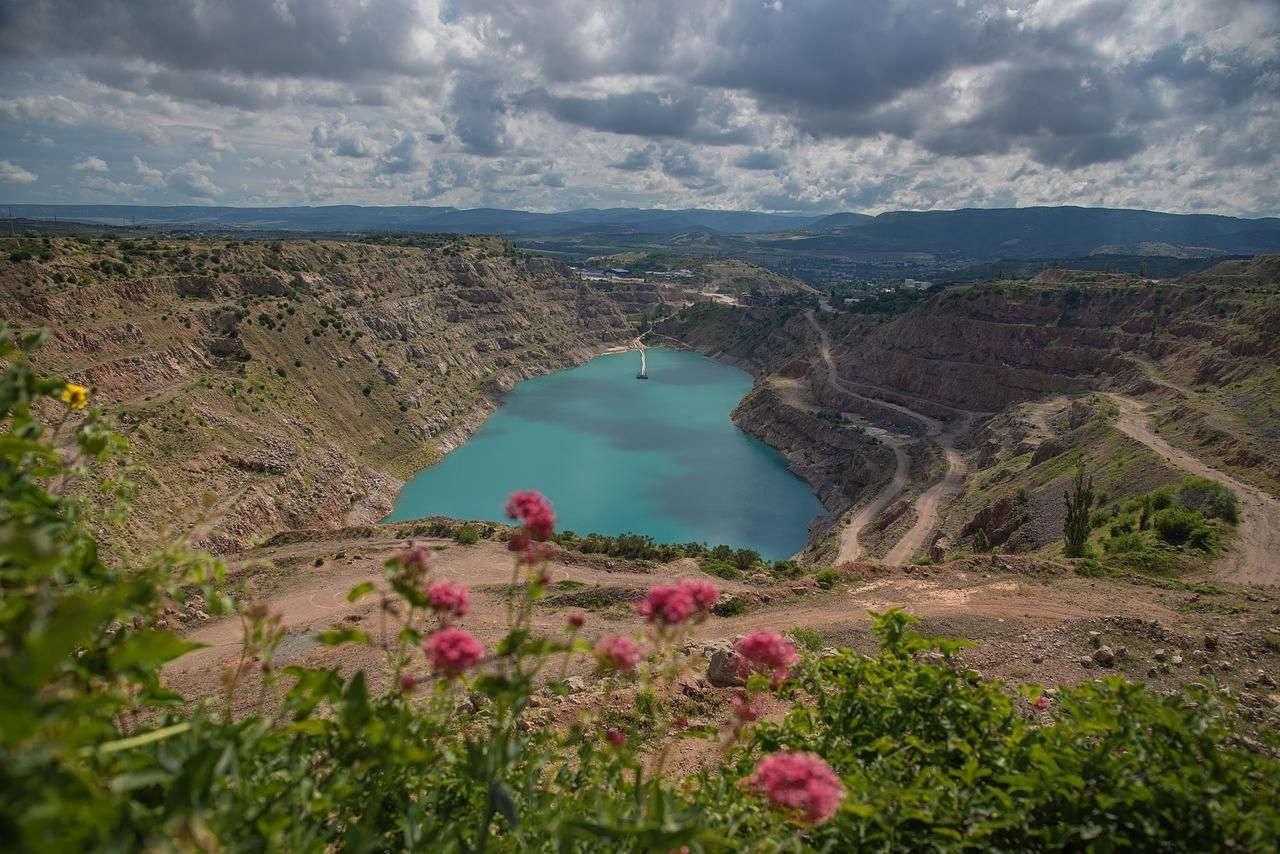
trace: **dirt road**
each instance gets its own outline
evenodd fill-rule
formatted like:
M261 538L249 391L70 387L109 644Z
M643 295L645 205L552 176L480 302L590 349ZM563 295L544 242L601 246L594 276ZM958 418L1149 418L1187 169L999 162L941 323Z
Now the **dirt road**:
M1004 666L1021 673L1029 657L1026 645L1044 645L1044 633L1065 624L1106 613L1129 613L1149 619L1177 620L1177 593L1077 577L1034 561L1010 574L985 561L970 560L939 569L890 570L826 591L795 581L762 586L715 579L716 586L755 601L744 615L710 619L693 630L694 639L723 639L767 627L784 631L800 625L816 629L832 643L861 646L869 643L870 612L904 605L938 631L988 641ZM272 561L275 581L258 600L280 616L287 634L279 648L275 664L335 667L345 672L365 668L375 689L387 688L381 651L375 647L382 630L378 595L371 594L352 604L345 594L359 582L381 580L383 561L403 548L405 541L383 537L298 543L258 552L255 558ZM431 541L442 548L431 577L456 580L471 588L473 609L462 622L490 651L506 632L506 601L501 588L510 580L511 557L500 542L467 546ZM185 635L208 645L167 665L164 682L190 698L219 694L221 673L240 656L242 623L234 617L193 624ZM700 575L696 563L687 559L652 568L554 563L552 595L599 593L616 587L633 594L680 577ZM625 596L609 604L540 605L535 614L534 630L548 635L562 632L569 611L587 611L586 637L637 632L642 624ZM341 626L358 626L375 639L375 646L326 647L316 640L318 632ZM1056 681L1078 678L1072 657L1056 656L1045 663L1044 678ZM238 693L235 708L240 713L252 711L260 695L255 690ZM590 675L590 660L585 658L572 665L570 673ZM312 566L313 557L325 558L322 567Z
M881 439L893 449L896 459L895 477L871 501L858 510L841 531L837 565L861 559L863 550L859 540L860 533L882 513L902 492L910 482L909 459L903 447L903 442L893 437L885 437Z
M967 419L934 438L943 449L947 464L947 471L943 478L921 494L916 501L916 522L886 555L885 562L891 564L906 564L921 554L928 544L926 540L937 524L940 509L944 501L956 493L962 485L967 472L967 466L962 455L953 445L955 437L965 430L968 424Z
M1215 575L1222 580L1238 584L1280 585L1280 500L1211 466L1192 454L1171 444L1152 429L1151 421L1140 401L1115 393L1105 395L1119 407L1120 413L1115 426L1122 432L1156 452L1173 465L1191 474L1210 478L1225 484L1235 491L1240 501L1242 517L1237 527L1237 535L1229 550L1214 564Z
M947 424L902 405L866 396L854 389L867 385L848 383L840 377L830 351L830 336L811 310L806 313L806 318L819 335L821 356L827 367L829 380L833 386L853 396L904 414L918 421L943 450L947 461L947 470L943 479L923 492L916 500L916 521L886 556L886 563L903 564L918 556L936 525L942 502L960 489L967 471L963 457L954 447L954 439L966 430L977 413L947 407L959 416L957 421ZM907 457L901 446L888 441L895 451L897 465L894 478L871 502L854 515L841 533L838 561L857 560L862 552L858 540L859 535L910 483Z

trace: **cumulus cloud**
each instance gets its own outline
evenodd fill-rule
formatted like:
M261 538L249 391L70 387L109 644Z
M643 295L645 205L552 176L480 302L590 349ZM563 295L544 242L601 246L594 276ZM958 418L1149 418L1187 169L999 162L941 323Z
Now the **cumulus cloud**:
M22 167L7 160L0 160L0 182L19 184L29 184L34 182L38 179L38 175L29 171Z
M1280 213L1275 175L1280 132L1280 7L1274 0L708 0L541 0L328 0L324 3L178 0L42 0L8 5L0 15L0 93L0 120L16 130L0 142L0 156L39 167L20 192L73 203L83 187L69 156L90 143L101 163L134 163L136 182L96 183L92 190L160 201L401 203L412 200L548 209L587 205L762 207L797 210L927 208L1005 204L1109 204L1253 214ZM66 151L60 163L38 154L39 147Z
M77 171L108 172L109 168L105 161L95 156L89 155L85 155L77 159L72 165L72 170Z

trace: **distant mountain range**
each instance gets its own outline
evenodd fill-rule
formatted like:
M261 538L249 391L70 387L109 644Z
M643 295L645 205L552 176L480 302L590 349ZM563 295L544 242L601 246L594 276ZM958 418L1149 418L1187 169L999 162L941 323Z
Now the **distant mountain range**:
M1170 214L1139 210L1068 207L1044 207L884 213L874 217L856 213L809 215L695 209L675 210L619 208L540 213L490 208L468 209L416 206L233 207L88 205L12 205L13 216L34 219L61 219L108 225L131 225L169 230L345 234L372 232L455 232L504 235L523 243L552 248L591 243L595 252L612 241L654 249L701 246L706 253L729 254L841 255L853 258L908 253L929 255L936 261L984 262L994 260L1088 256L1092 253L1149 254L1141 247L1161 247L1150 254L1193 257L1280 252L1280 218L1248 219L1224 216Z
M539 213L491 208L461 209L450 207L404 206L235 207L90 205L12 205L13 216L37 219L59 218L99 224L181 228L231 228L329 233L382 231L441 232L511 235L559 235L581 233L638 233L663 235L705 230L731 234L756 234L808 228L823 220L825 216L693 209L675 210L625 208L576 210L558 213Z

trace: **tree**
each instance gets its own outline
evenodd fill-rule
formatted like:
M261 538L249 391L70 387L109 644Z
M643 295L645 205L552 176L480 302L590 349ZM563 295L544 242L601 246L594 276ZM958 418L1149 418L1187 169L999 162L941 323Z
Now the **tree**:
M1066 556L1073 558L1083 557L1090 529L1090 512L1094 503L1093 481L1091 476L1086 479L1082 460L1077 467L1071 491L1063 493L1067 513L1064 522L1064 536L1066 543Z
M989 539L984 529L979 528L974 537L972 546L974 553L982 554L989 553L991 549Z

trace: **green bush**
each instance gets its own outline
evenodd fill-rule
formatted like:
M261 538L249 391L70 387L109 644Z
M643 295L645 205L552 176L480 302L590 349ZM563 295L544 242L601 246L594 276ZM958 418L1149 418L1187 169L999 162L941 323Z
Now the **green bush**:
M476 527L469 525L464 525L457 530L454 536L456 542L463 545L474 545L478 543L480 539L480 532Z
M811 653L820 652L826 644L825 639L821 632L812 628L798 626L791 629L786 633L794 642L797 647Z
M1179 547L1187 543L1196 529L1203 526L1203 517L1199 512L1183 507L1170 507L1154 513L1153 526L1158 537L1165 542Z
M911 618L893 610L876 621L883 651L873 658L846 651L810 666L798 682L808 700L780 722L760 725L755 745L764 752L783 748L818 752L839 772L848 791L845 807L832 822L811 832L805 846L828 851L875 850L1208 850L1270 848L1280 828L1280 785L1272 775L1279 764L1264 753L1227 745L1231 716L1211 692L1166 698L1116 676L1061 691L1041 718L1030 718L998 683L973 679L963 670L915 663L913 656L928 649L956 652L957 642L922 637L907 629ZM721 785L712 771L700 779L717 790L722 810L733 811L732 775ZM743 835L754 837L770 832L758 813L741 815ZM750 753L739 760L739 773L748 767Z
M818 586L824 589L829 589L839 582L840 576L838 572L833 568L828 567L820 570L815 576L815 580Z
M723 617L739 616L746 613L748 609L748 605L744 599L735 596L718 603L713 607L711 612L716 616Z
M702 571L711 575L717 577L727 580L734 580L742 577L743 573L733 564L717 560L711 557L706 557L701 560L699 564Z
M1178 489L1178 501L1182 506L1201 512L1205 517L1218 518L1233 524L1239 522L1239 511L1237 497L1231 489L1222 484L1204 477L1188 477L1181 482Z

